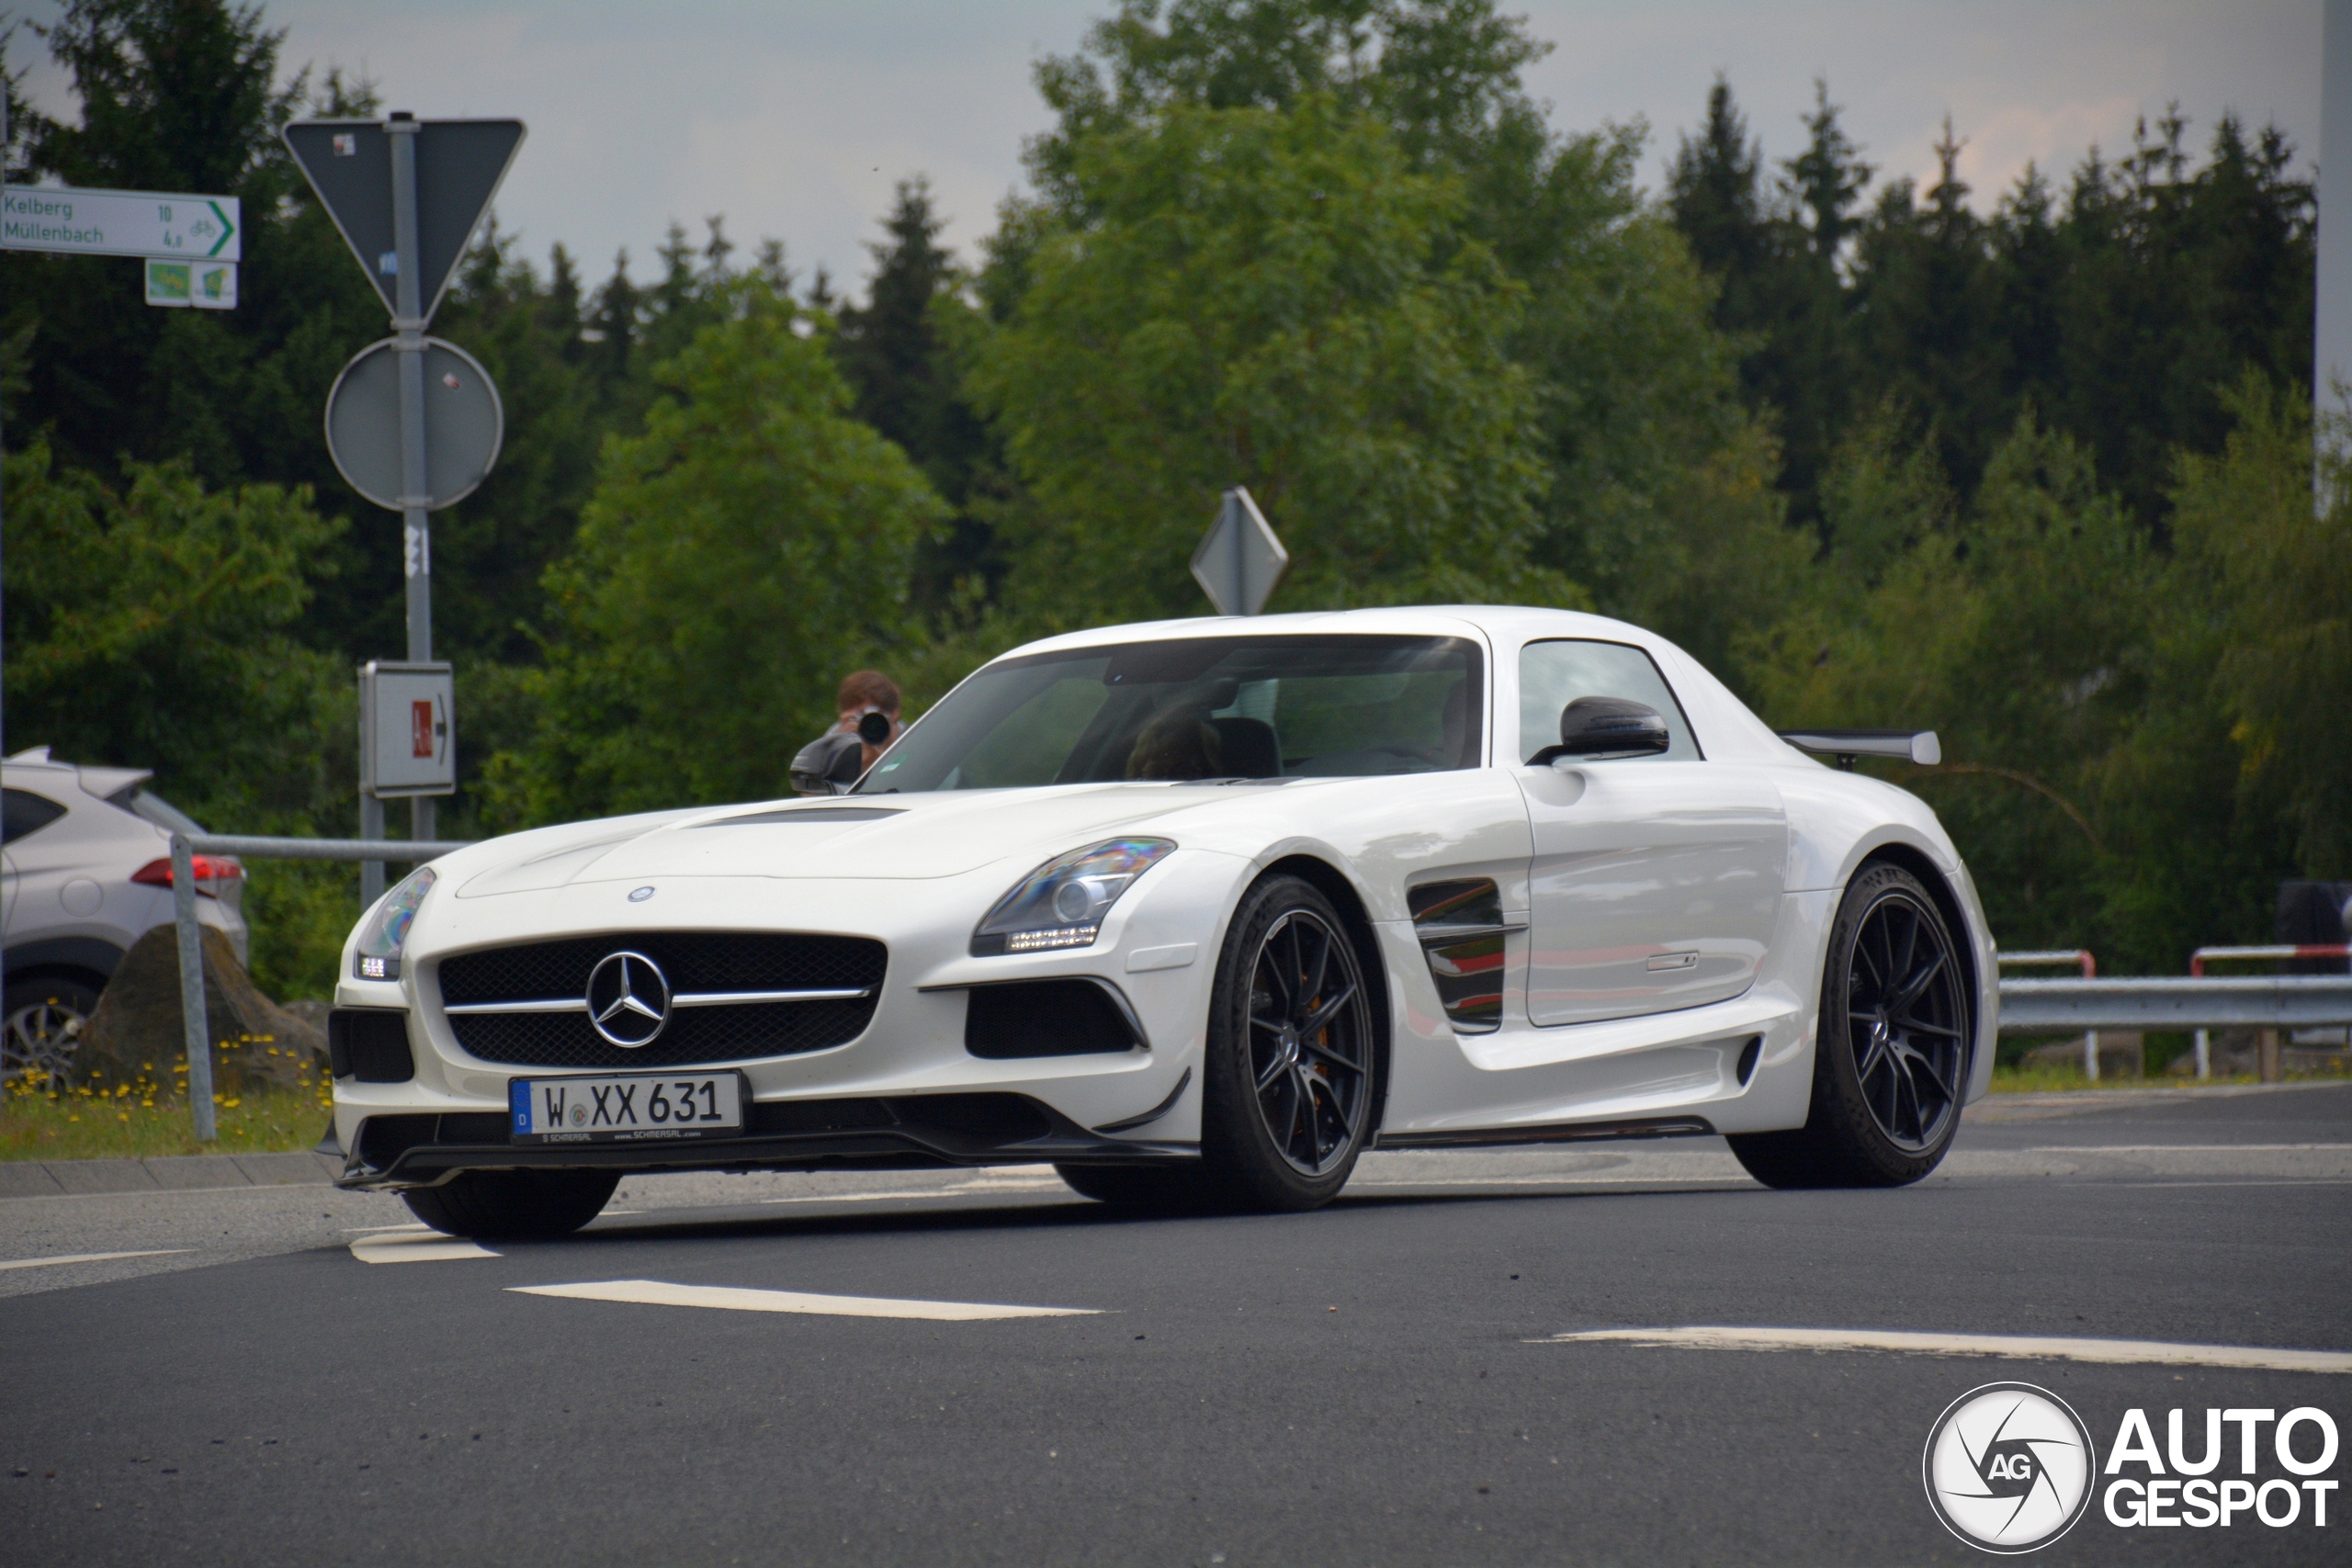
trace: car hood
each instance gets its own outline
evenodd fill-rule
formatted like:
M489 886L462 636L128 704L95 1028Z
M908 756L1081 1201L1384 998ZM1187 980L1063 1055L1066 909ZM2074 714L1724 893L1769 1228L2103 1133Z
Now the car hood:
M666 875L923 879L955 876L1007 858L1042 860L1072 845L1178 814L1259 795L1263 786L1192 786L1159 784L1114 784L905 795L863 795L738 806L650 819L584 824L553 841L537 832L514 858L468 870L457 896L469 897Z

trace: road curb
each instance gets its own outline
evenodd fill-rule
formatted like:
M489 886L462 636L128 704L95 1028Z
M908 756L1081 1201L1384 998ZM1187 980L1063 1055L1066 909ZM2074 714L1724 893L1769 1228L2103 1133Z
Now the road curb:
M0 1201L7 1199L172 1191L198 1191L292 1185L328 1185L341 1171L339 1158L310 1152L278 1153L53 1161L0 1161Z

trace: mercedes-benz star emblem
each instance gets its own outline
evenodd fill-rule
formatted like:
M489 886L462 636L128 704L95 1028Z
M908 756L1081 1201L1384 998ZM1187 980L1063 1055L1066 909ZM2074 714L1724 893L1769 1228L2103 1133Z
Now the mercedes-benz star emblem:
M667 979L652 959L630 950L612 953L598 963L589 976L585 998L593 1028L606 1041L624 1049L636 1049L650 1043L662 1032L669 1014L672 998Z

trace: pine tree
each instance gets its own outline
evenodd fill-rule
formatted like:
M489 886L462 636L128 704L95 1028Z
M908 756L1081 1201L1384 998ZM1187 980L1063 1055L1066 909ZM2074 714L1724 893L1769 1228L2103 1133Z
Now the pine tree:
M1884 193L1858 243L1854 285L1860 389L1872 402L1889 397L1931 419L1941 466L1965 493L1973 493L1995 446L2007 435L2017 405L2007 394L2007 346L1996 330L1998 293L1986 225L1967 204L1971 189L1957 172L1963 144L1948 118L1934 150L1939 173L1922 207L1916 205L1912 183L1900 181Z
M919 607L930 611L944 604L958 581L977 572L991 580L1001 572L990 528L968 508L976 475L991 461L988 430L960 394L958 374L942 337L938 310L960 285L953 255L937 242L944 221L935 215L927 181L920 175L899 183L893 210L883 225L889 241L868 244L875 265L864 306L841 305L833 347L834 360L855 395L854 412L907 452L956 513L946 534L924 540L916 558L916 595Z
M1744 313L1744 296L1749 280L1759 271L1770 250L1760 173L1762 159L1760 144L1751 141L1745 118L1737 109L1727 80L1720 73L1709 93L1703 127L1697 140L1683 136L1668 177L1667 206L1702 269L1724 283L1717 320Z
M1875 171L1860 160L1858 150L1838 124L1839 107L1829 104L1826 78L1815 78L1815 111L1803 119L1809 136L1805 152L1782 163L1784 189L1792 197L1803 218L1814 255L1835 266L1857 225L1854 210Z

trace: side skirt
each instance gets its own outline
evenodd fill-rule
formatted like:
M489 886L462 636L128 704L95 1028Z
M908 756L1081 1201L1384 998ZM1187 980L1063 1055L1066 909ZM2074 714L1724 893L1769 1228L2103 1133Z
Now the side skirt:
M1714 1135L1715 1128L1704 1119L1693 1115L1604 1122L1577 1122L1379 1134L1373 1146L1379 1150L1419 1150Z

